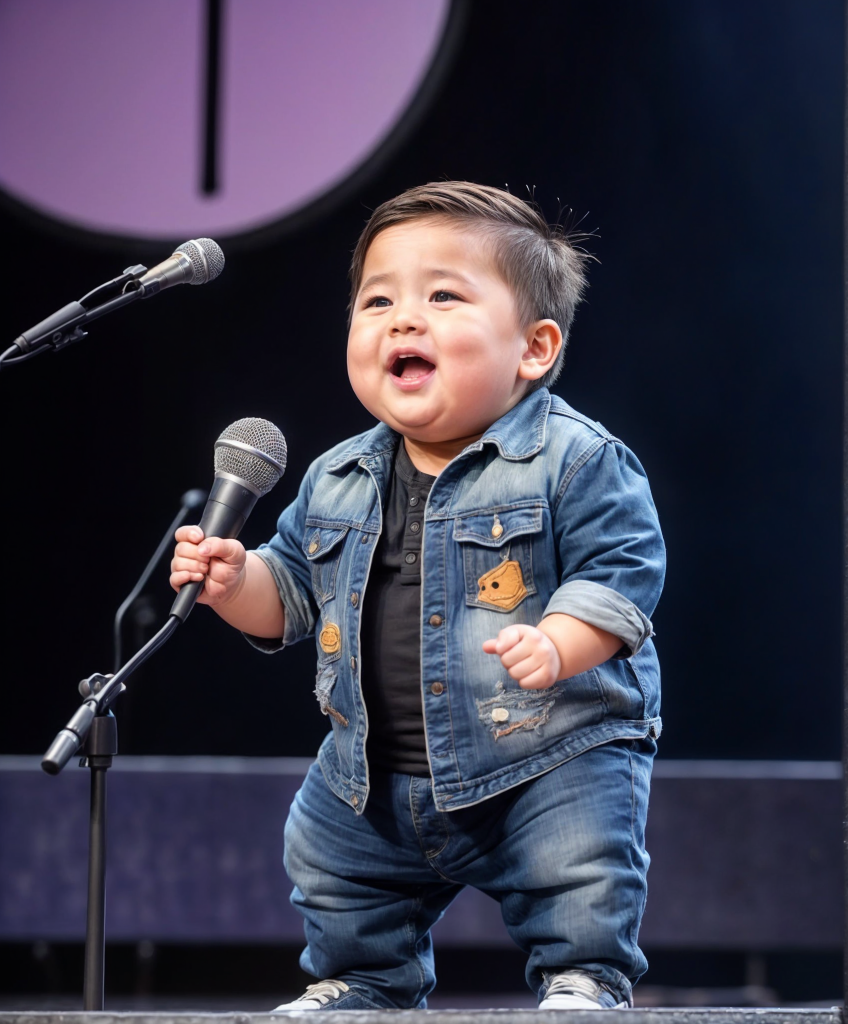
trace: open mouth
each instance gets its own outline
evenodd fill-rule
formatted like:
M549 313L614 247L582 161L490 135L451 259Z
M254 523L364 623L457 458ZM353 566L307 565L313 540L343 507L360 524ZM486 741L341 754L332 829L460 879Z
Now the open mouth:
M390 367L391 374L404 380L412 381L424 377L435 369L434 364L420 356L412 355L398 355Z

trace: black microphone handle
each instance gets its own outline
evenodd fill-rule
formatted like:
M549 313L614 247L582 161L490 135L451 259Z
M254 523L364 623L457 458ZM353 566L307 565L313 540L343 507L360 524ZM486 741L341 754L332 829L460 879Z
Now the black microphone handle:
M256 494L245 486L244 482L235 477L217 476L214 483L199 524L204 533L204 537L237 538L258 498ZM170 615L175 616L184 623L190 613L204 585L201 581L187 583L182 586L171 608Z

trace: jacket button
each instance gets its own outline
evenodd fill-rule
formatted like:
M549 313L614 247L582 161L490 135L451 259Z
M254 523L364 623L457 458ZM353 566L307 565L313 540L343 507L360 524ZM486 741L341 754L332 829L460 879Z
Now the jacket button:
M359 802L358 797L354 794L351 798L351 803L353 807L357 807Z
M437 681L431 685L431 692L435 695L441 695L444 691L445 687L441 682Z
M416 562L417 556L414 552L409 552L404 557L404 561L408 564L412 564Z
M316 540L314 540L309 544L308 551L310 554L314 554L318 550L319 546L319 542Z
M352 656L350 659L350 664L351 670L355 672L356 668L356 658Z
M433 614L429 619L429 624L434 627L438 627L444 622L441 616L437 614Z
M350 600L351 604L354 608L358 606L359 597L358 593L354 592L351 595Z

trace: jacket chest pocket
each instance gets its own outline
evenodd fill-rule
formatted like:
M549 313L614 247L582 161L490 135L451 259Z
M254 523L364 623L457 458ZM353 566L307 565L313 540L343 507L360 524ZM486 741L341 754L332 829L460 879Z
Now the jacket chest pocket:
M542 530L544 510L540 507L503 510L495 513L483 513L458 519L454 523L453 538L461 547L466 604L508 613L522 603L526 597L537 592L533 568L534 549L538 549L538 536Z
M308 519L301 546L311 568L313 593L319 608L335 596L338 571L344 547L342 542L349 531L349 526L334 527L311 523Z

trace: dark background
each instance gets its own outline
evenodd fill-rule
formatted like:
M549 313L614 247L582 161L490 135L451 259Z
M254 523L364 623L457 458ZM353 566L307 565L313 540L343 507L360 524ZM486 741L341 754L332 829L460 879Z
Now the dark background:
M371 208L410 185L441 178L465 178L533 194L552 220L568 205L583 229L597 229L588 301L578 314L559 394L625 440L639 454L652 482L669 549L668 585L654 620L664 675L663 757L838 758L840 728L841 258L843 15L840 0L607 0L516 3L478 0L470 4L452 62L431 103L389 155L342 197L291 227L240 240L219 239L228 257L224 276L201 291L179 289L97 323L79 346L4 371L0 382L5 491L0 560L6 586L2 670L6 691L17 696L4 736L5 753L42 752L75 707L77 679L112 667L111 620L190 487L210 485L213 441L228 423L247 414L278 422L290 445L289 470L278 488L258 505L242 536L249 546L267 538L311 460L333 443L372 424L345 380L346 272L351 250ZM311 755L327 727L314 699L311 643L269 659L252 650L206 609L198 609L169 645L138 673L116 707L123 753ZM7 268L3 275L8 339L133 262L156 264L170 248L70 236L7 205L0 213ZM171 597L164 564L143 608L156 626L166 617ZM124 651L134 650L152 631L128 623Z

